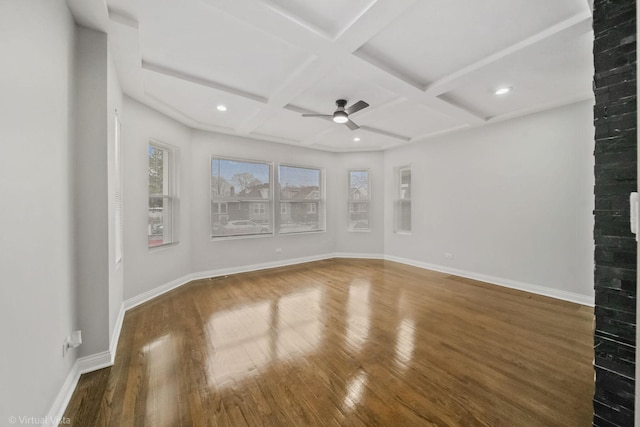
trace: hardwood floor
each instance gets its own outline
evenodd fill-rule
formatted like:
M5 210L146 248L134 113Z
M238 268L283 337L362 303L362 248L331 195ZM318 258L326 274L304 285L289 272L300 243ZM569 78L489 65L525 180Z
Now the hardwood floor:
M593 385L592 350L593 312L591 308L386 261L337 259L190 283L126 313L114 367L83 375L65 414L75 426L329 426L591 426Z

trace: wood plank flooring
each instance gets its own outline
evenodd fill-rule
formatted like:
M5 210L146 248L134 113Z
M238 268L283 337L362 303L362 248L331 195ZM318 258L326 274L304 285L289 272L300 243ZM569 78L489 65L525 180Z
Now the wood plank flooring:
M591 308L386 261L335 259L190 283L126 313L114 366L82 376L65 414L75 426L543 426L591 426L593 385L592 350L593 312Z

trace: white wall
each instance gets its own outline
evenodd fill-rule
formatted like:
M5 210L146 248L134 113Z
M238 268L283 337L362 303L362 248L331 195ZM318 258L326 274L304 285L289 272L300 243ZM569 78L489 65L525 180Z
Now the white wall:
M210 159L211 155L225 156L246 159L268 161L305 166L324 168L326 181L326 194L333 195L341 193L346 196L346 189L342 189L342 177L335 164L336 154L263 141L201 131L192 131L192 154L190 160L190 168L192 172L192 208L190 213L192 232L191 271L199 272L257 264L277 262L282 260L317 256L333 252L335 248L335 232L338 220L336 212L342 200L338 197L329 197L326 204L327 220L327 231L316 233L212 241L210 237L210 178L211 172ZM276 248L281 248L283 253L275 253Z
M502 283L516 282L551 289L551 295L580 296L587 301L593 299L593 151L592 102L584 102L439 138L385 152L385 251L387 255L491 277ZM412 166L412 211L413 233L409 236L394 234L392 200L396 197L393 168L407 164ZM445 259L444 252L452 253L455 259Z
M74 272L73 196L74 80L74 24L64 0L0 1L0 53L3 57L0 104L0 140L4 149L0 160L0 193L2 197L0 221L5 226L0 236L0 336L3 340L0 358L0 423L5 424L10 416L45 416L75 361L75 350L62 356L62 345L65 338L76 326L76 292Z
M106 34L78 26L77 35L77 81L76 180L76 241L77 247L76 258L78 286L78 303L79 323L83 333L83 343L79 350L82 357L109 350L109 265L108 153L108 69L108 40Z
M189 220L191 176L189 163L191 146L189 129L164 115L126 96L124 100L122 120L122 135L124 178L124 284L124 299L130 298L191 273L190 231L191 227ZM149 250L147 243L148 203L148 145L151 138L164 143L179 148L180 165L179 182L180 211L179 224L180 241L177 245Z

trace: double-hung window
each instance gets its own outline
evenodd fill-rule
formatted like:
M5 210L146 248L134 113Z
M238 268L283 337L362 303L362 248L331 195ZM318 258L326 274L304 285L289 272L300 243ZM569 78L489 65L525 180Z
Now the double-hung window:
M176 214L178 209L178 198L176 194L176 178L175 173L176 165L177 149L164 144L153 142L148 145L148 248L178 243Z
M212 156L211 161L211 179L210 183L211 203L211 238L273 234L273 213L272 163L219 157Z
M349 215L348 219L349 231L370 231L370 216L369 212L370 196L370 191L369 170L348 170L348 195Z
M284 165L278 167L280 216L279 225L279 233L284 234L293 233L325 231L324 201L324 190L323 173L321 169L315 168Z
M412 229L411 216L411 170L410 166L405 166L397 169L396 172L397 197L395 207L395 231L398 233L410 234Z

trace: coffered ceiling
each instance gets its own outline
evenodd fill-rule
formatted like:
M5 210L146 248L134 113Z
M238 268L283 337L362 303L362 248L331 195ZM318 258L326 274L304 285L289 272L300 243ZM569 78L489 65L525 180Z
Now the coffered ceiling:
M473 127L591 98L592 56L591 8L587 0L202 0L67 0L78 23L107 33L122 89L127 95L166 114L190 127L331 151L379 150L408 144L459 129ZM332 114L337 99L347 99L349 105L363 99L371 106L349 117L361 127L353 132L344 125L317 118L301 118L302 113ZM495 91L503 86L512 88L508 94L496 96ZM216 109L218 104L228 107L223 113Z

